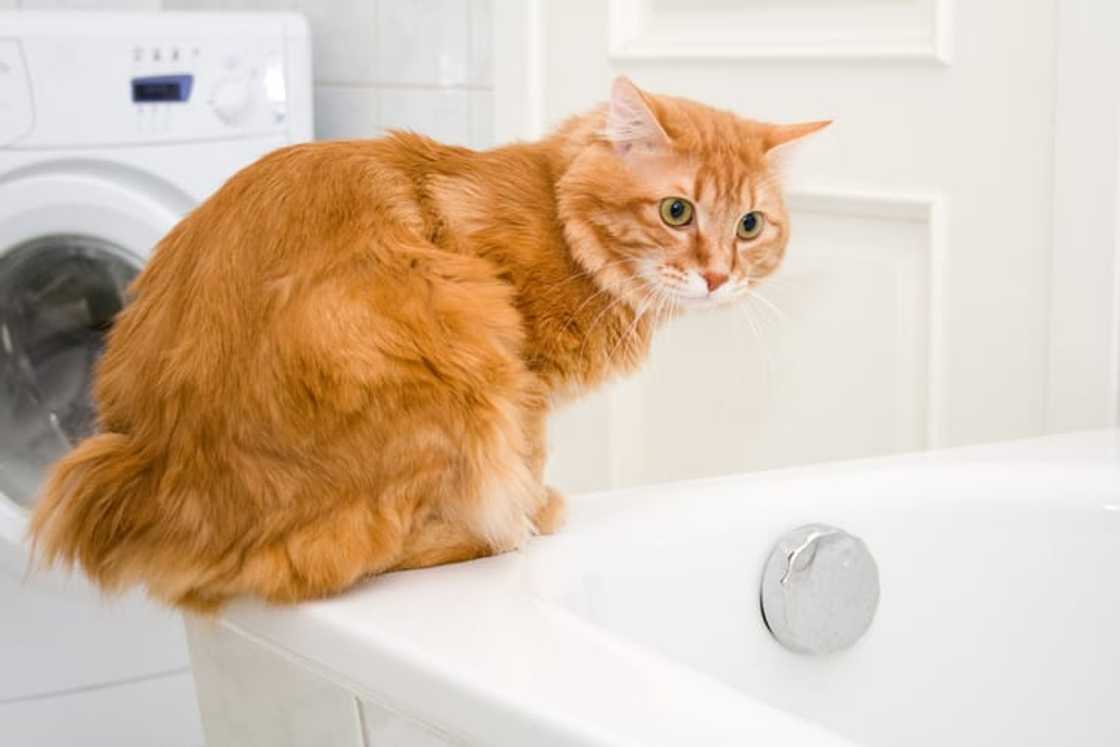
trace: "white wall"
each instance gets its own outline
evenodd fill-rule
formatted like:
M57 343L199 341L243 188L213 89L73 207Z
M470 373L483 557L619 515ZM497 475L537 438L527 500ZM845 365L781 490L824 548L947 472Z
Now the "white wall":
M490 51L491 23L491 0L0 0L0 8L40 9L171 10L295 10L307 16L313 34L316 137L322 139L373 137L388 127L415 130L445 142L481 147L492 145L493 97Z

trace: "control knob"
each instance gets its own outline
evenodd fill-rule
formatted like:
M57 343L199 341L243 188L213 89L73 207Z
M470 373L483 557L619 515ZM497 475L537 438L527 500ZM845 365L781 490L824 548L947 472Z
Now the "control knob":
M235 126L243 123L251 112L253 103L253 81L250 76L243 74L238 74L220 80L215 87L210 103L216 115L227 125Z

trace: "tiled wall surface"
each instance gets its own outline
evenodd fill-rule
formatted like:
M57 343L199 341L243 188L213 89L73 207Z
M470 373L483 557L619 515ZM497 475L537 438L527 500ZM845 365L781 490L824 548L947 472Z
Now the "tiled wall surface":
M158 8L184 10L296 10L307 16L313 34L316 137L322 139L373 137L388 128L413 129L445 142L480 147L492 145L493 98L490 50L491 0L0 0L0 8L48 9L55 8L154 10Z
M161 5L161 0L0 0L0 9L49 10L61 10L65 9L84 10L131 10L135 11L158 10Z

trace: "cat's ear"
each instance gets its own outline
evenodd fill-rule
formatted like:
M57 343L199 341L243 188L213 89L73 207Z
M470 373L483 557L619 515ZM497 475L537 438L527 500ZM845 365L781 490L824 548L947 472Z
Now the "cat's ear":
M623 155L636 148L654 150L669 145L671 140L660 123L648 98L626 76L618 76L613 83L606 118L606 136L614 146L617 153Z
M766 124L763 136L764 142L764 149L768 151L804 137L817 131L831 124L832 120L824 120L810 122L790 124Z

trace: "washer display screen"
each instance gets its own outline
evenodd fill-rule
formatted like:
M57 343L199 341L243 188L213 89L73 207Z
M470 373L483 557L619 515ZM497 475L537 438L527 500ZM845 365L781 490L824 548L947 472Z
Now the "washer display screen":
M165 102L185 102L189 100L193 82L193 76L187 74L158 76L132 79L132 101L138 103Z
M139 271L139 263L128 252L108 242L85 236L53 236L30 241L0 254L0 493L28 507L33 503L48 466L95 429L95 413L91 398L91 383L94 365L102 352L108 328L125 303L127 286Z

